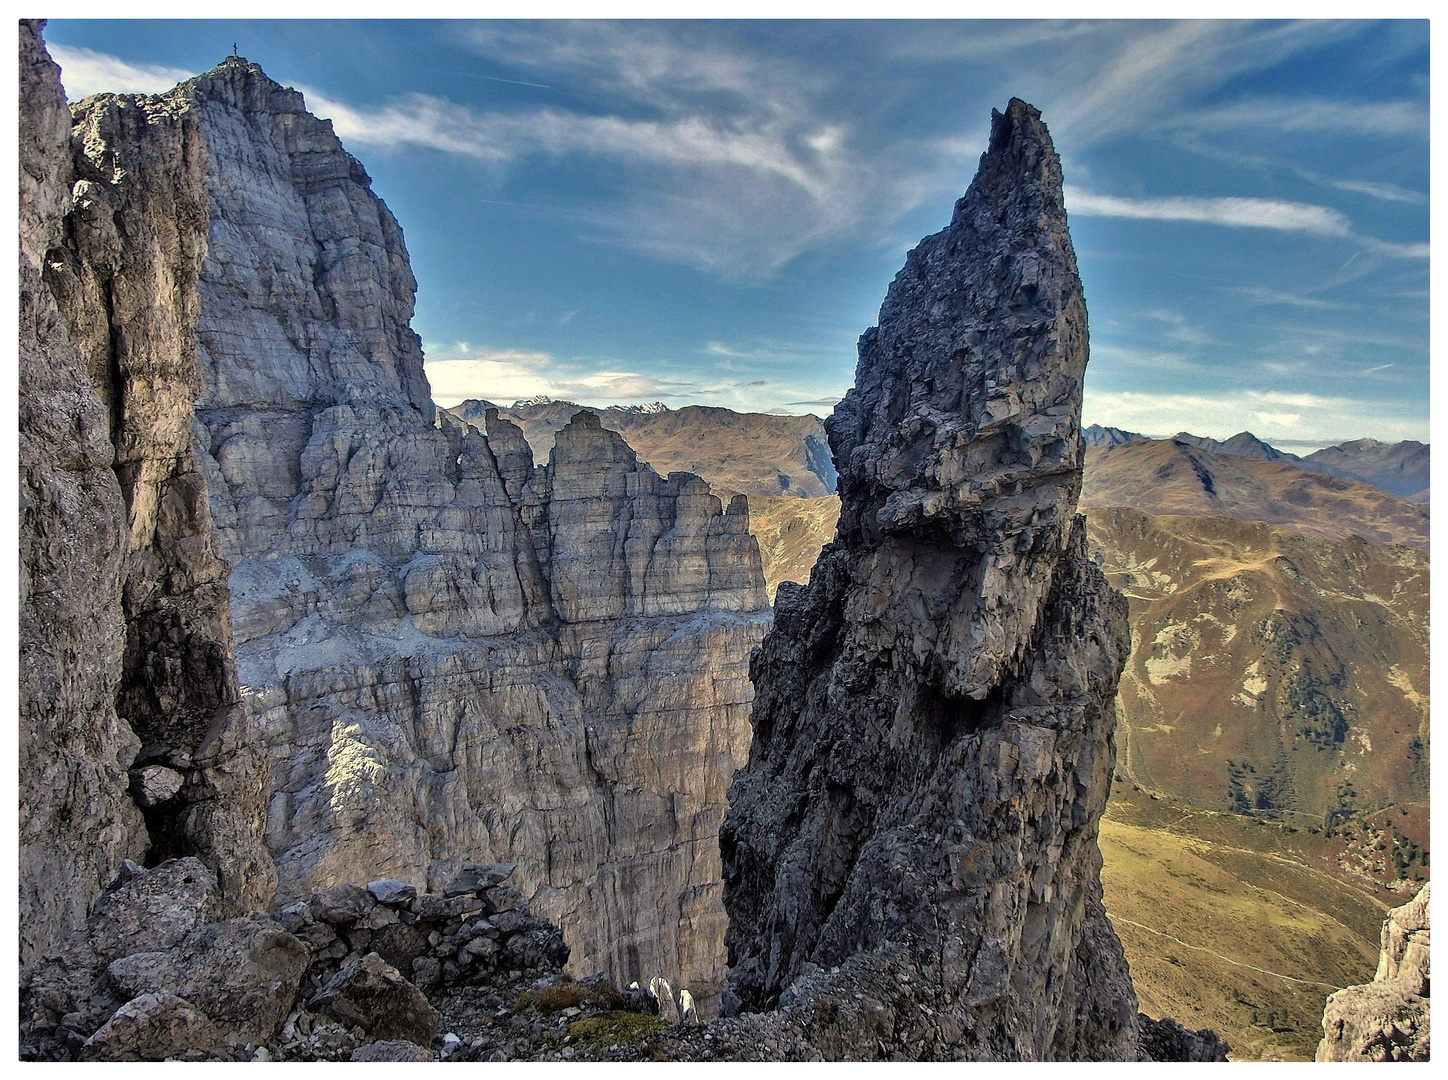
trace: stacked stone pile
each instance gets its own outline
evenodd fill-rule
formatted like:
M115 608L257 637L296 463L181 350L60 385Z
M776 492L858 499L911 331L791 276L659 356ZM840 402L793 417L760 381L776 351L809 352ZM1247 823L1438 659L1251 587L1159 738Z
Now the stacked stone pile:
M348 1060L426 1059L442 1048L439 1016L424 993L492 983L520 986L557 977L569 953L557 928L528 914L515 887L503 884L513 865L468 865L440 894L419 893L415 886L391 880L333 886L275 913L212 922L220 894L215 877L195 858L169 861L148 872L128 861L116 882L97 901L84 927L30 968L21 993L21 1057L30 1060Z

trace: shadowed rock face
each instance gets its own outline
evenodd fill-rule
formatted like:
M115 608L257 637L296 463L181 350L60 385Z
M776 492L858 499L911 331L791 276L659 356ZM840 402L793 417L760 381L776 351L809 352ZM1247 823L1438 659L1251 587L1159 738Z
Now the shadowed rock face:
M879 325L862 336L856 383L828 424L843 500L836 540L824 549L807 588L780 585L775 627L750 666L756 689L750 761L735 779L722 835L732 991L746 1010L786 1005L784 1016L828 1056L1130 1058L1136 1055L1136 1005L1120 946L1101 909L1096 825L1108 795L1116 686L1129 645L1125 605L1085 555L1084 523L1073 515L1081 481L1080 389L1087 357L1086 314L1065 218L1058 160L1036 110L1017 100L994 117L989 148L949 227L912 250L881 308ZM912 1004L883 1004L898 1020L879 1039L850 1038L848 1011L805 1006L830 998L828 969L838 965L846 978L895 986Z
M111 98L95 102L75 126L36 22L20 25L21 122L20 547L21 582L20 867L22 963L80 923L90 901L128 858L172 844L226 858L224 904L233 911L265 901L275 880L260 840L260 783L245 735L236 726L224 568L210 542L206 497L193 454L190 403L199 387L194 357L195 281L205 246L204 158L192 128L178 112ZM145 821L128 791L139 778L133 764L148 769Z

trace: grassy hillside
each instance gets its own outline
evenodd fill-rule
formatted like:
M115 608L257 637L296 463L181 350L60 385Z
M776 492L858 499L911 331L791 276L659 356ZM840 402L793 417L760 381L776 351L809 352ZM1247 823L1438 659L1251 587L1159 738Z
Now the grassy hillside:
M1308 833L1231 814L1205 811L1171 798L1154 798L1125 781L1116 783L1100 831L1106 906L1125 948L1142 1011L1157 1017L1169 1015L1190 1028L1212 1027L1230 1043L1232 1060L1310 1060L1320 1037L1324 998L1335 989L1369 980L1376 968L1380 922L1390 904L1326 869L1333 859L1329 843Z
M805 583L824 543L832 539L839 512L838 496L809 499L749 496L751 531L759 542L768 594L772 602L780 580Z
M1309 538L1263 524L1220 517L1154 516L1119 507L1088 510L1090 537L1109 579L1128 596L1134 650L1121 680L1117 744L1123 773L1146 788L1187 798L1200 807L1236 811L1336 832L1382 806L1410 807L1419 812L1403 822L1403 837L1422 846L1428 793L1428 554L1415 548Z
M1144 440L1086 450L1081 508L1115 506L1131 507L1157 515L1219 515L1274 524L1308 535L1338 540L1356 535L1374 543L1401 543L1427 547L1429 520L1425 505L1399 498L1362 482L1308 471L1292 463L1215 453L1174 440Z

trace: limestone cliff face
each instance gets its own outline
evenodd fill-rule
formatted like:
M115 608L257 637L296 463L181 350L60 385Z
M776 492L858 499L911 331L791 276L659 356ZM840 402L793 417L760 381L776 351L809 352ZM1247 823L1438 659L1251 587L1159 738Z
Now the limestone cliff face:
M1430 1057L1430 967L1431 904L1430 885L1425 885L1413 900L1388 912L1382 928L1379 965L1372 982L1339 990L1327 999L1323 1020L1324 1036L1317 1050L1316 1061L1428 1061Z
M780 1005L815 1047L852 1056L1131 1059L1137 1052L1135 1001L1121 949L1101 907L1096 829L1114 760L1112 700L1129 645L1125 605L1086 556L1083 521L1073 516L1081 478L1080 389L1087 356L1086 316L1063 207L1059 163L1036 109L1014 100L993 122L990 146L949 227L913 250L861 345L856 383L828 423L843 499L838 533L816 563L808 588L780 585L774 628L754 661L754 741L748 766L735 777L722 835L732 990L746 1009ZM863 1018L807 1003L835 1000L826 970L841 965L847 979L895 987L866 1026L883 1027L876 1046L849 1033Z
M19 779L19 954L22 965L84 921L90 899L114 878L125 858L143 854L147 838L140 812L127 794L129 767L141 744L114 708L126 635L120 604L126 548L126 511L113 463L107 412L92 388L85 361L42 274L64 239L63 215L73 181L69 150L70 116L55 67L44 50L37 21L20 22L19 273L19 538L20 542L18 775Z
M207 150L188 99L174 93L160 98L98 95L74 109L70 147L76 175L66 219L68 243L47 274L109 416L115 467L126 505L127 553L121 603L127 642L115 707L143 744L133 766L134 793L146 812L151 858L199 854L216 868L227 914L251 910L269 900L277 878L262 842L265 770L236 682L227 578L229 567L216 548L192 407L203 386L196 348L200 269L208 247Z
M71 147L76 161L63 270L52 285L104 406L127 513L119 625L128 636L115 699L142 742L132 784L147 809L151 856L198 854L220 874L222 895L239 903L284 902L338 882L394 877L422 886L449 879L463 860L512 862L535 912L563 926L577 970L603 969L622 982L661 973L704 990L723 981L718 831L729 777L748 752L746 659L769 623L760 564L742 499L724 506L696 476L659 476L589 416L562 431L550 463L536 468L519 429L492 417L485 434L434 414L418 339L409 327L415 289L399 227L326 123L306 113L301 97L237 57L159 97L101 95L77 107ZM124 769L135 747L114 750Z
M415 287L398 225L329 128L256 67L234 59L179 89L191 100L212 163L207 175L212 221L197 333L205 389L196 409L219 545L234 567L231 584L238 672L271 769L266 839L277 860L282 901L340 881L389 876L424 885L449 879L463 859L512 862L536 913L563 926L578 970L605 969L624 982L661 970L703 985L722 979L717 833L730 774L748 751L746 658L768 621L759 562L742 501L724 508L701 481L682 473L662 480L591 416L580 416L561 434L549 464L537 469L518 428L492 418L484 434L444 417L436 428L418 340L409 328Z
M223 904L230 913L250 909L269 898L276 879L261 841L263 773L238 698L232 662L225 564L215 552L192 428L192 402L201 389L194 348L198 279L206 238L205 154L184 101L101 96L70 115L36 26L22 26L22 118L33 126L22 168L22 269L32 290L36 256L43 260L44 295L31 293L46 324L32 323L35 345L22 366L22 441L28 477L21 526L21 558L25 587L22 647L38 653L22 679L24 768L27 858L75 864L70 845L88 846L83 875L22 872L26 907L59 905L74 916L115 872L118 856L193 851L220 869ZM51 926L41 920L37 946L49 943ZM71 409L71 432L54 425ZM66 761L75 781L52 769Z

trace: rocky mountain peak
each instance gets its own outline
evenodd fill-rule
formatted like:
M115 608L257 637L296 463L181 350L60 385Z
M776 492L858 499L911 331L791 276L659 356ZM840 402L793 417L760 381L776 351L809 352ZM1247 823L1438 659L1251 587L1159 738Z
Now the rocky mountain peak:
M843 500L837 539L823 551L806 588L780 585L774 628L750 665L756 689L750 763L736 776L722 833L732 990L746 1010L781 1004L816 1047L859 1038L822 1005L837 976L894 985L878 1049L883 1056L1015 1058L1131 1058L1137 1051L1136 1005L1119 944L1101 908L1096 830L1113 762L1114 693L1129 646L1125 605L1086 556L1083 524L1073 515L1081 481L1080 391L1087 357L1086 313L1064 213L1059 162L1038 112L1018 99L993 117L990 146L950 225L911 251L872 328L861 337L855 384L827 423Z
M1064 546L1081 481L1080 394L1088 352L1086 312L1065 216L1059 161L1036 109L1014 100L1004 113L993 113L991 143L948 228L918 244L891 285L876 326L861 337L856 382L826 424L837 469L842 505L838 541L852 548L909 547L911 535L938 537L952 556L974 560L970 581L957 579L975 598L953 597L963 616L956 624L963 637L935 641L919 659L937 670L945 686L977 699L989 691L1002 658L1020 649L1050 580L1042 559L1054 559ZM914 624L939 601L923 594L935 587L902 583L898 625Z

